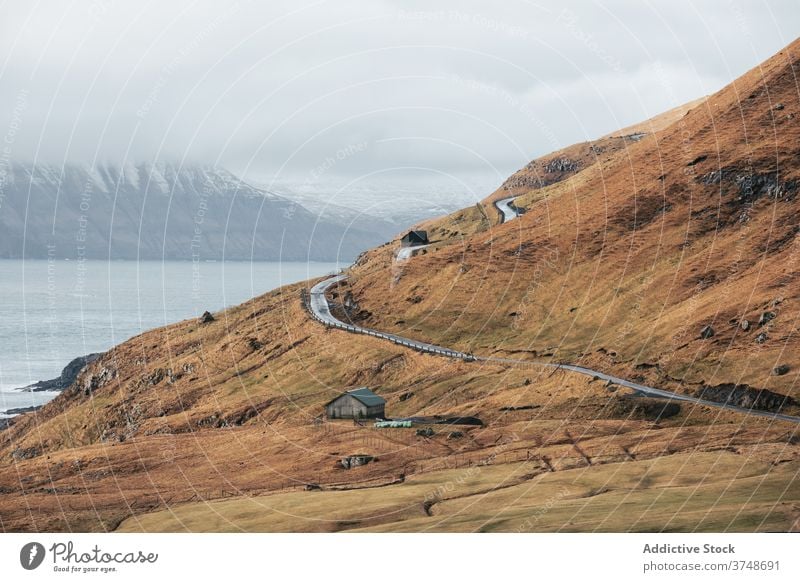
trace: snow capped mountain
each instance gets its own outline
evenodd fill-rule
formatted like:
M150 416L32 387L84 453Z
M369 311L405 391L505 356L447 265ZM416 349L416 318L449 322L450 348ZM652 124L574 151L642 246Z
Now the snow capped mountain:
M164 163L117 166L105 164L51 166L10 163L0 189L0 258L196 259L269 260L318 260L351 259L365 249L384 242L394 234L393 228L382 221L368 216L355 221L346 216L320 215L285 197L256 188L224 169L205 166L180 166Z
M84 187L96 192L110 193L126 193L132 190L166 194L182 194L204 192L211 194L227 194L278 199L279 196L265 192L246 183L224 168L216 168L209 166L177 166L167 163L145 164L118 166L106 164L95 165L81 164L58 166L40 164L36 165L12 163L8 183L26 186L45 187L57 187L74 186L75 178L79 178Z

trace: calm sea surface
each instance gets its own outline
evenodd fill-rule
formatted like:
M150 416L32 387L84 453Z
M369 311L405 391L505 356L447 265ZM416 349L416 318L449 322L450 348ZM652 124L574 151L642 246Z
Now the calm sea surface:
M54 393L30 393L13 390L41 380L55 378L69 361L78 356L103 351L144 331L239 303L283 285L331 273L346 265L333 263L205 262L201 263L166 261L92 261L0 260L0 416L8 409L40 404L54 397Z

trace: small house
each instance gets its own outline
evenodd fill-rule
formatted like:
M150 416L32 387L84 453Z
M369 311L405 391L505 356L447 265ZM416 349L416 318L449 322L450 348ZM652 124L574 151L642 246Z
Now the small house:
M368 388L364 387L347 391L325 405L326 414L328 419L384 418L386 401L381 397Z
M405 247L425 245L429 244L427 232L423 230L411 230L402 237L401 242L401 246Z

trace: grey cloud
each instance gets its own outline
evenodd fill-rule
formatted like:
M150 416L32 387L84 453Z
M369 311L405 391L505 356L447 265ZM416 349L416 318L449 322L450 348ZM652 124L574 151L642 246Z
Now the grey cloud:
M141 162L155 158L214 162L255 175L283 174L304 177L348 145L366 143L366 148L337 162L330 172L357 174L400 166L420 166L448 172L508 173L538 154L608 132L713 91L794 40L800 9L795 1L698 3L569 2L389 1L235 3L230 5L208 1L157 3L94 2L78 8L52 0L6 7L0 37L0 131L9 126L20 93L27 103L18 123L11 155L19 160Z

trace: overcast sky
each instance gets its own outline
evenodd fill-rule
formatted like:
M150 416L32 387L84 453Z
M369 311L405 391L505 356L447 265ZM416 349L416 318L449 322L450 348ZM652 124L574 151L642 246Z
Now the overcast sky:
M392 168L416 167L449 176L475 172L504 177L534 157L575 142L591 139L718 89L791 42L800 31L800 4L797 0L693 2L591 1L404 1L374 0L226 2L18 0L4 3L0 15L0 132L6 132L7 158L45 162L139 162L157 159L221 164L250 177L272 176L321 179L326 175L368 175Z

